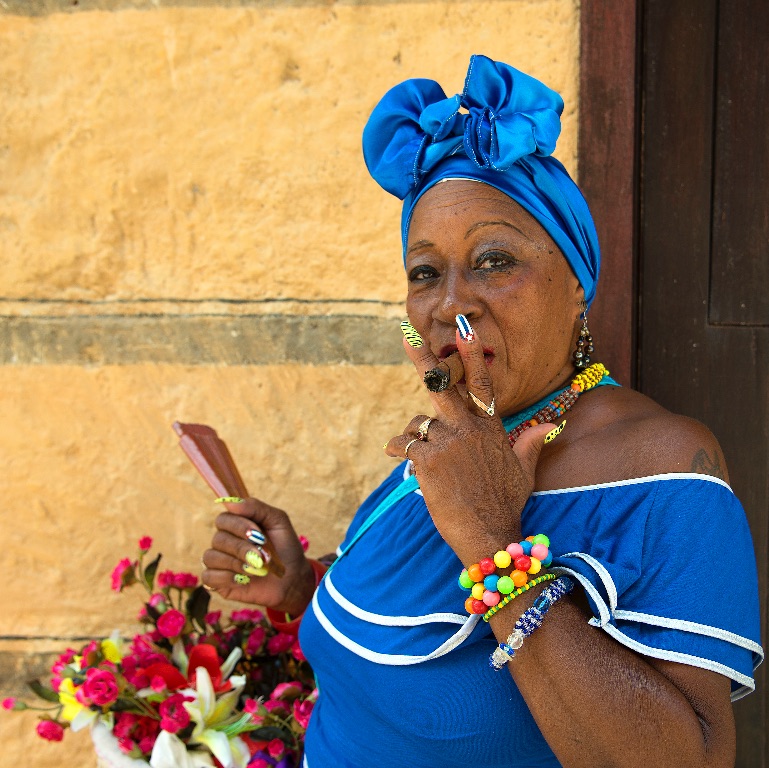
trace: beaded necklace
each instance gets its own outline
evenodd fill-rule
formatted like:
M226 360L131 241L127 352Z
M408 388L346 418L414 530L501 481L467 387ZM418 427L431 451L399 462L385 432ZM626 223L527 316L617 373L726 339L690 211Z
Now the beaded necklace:
M603 379L609 375L609 371L600 363L594 363L577 374L569 386L561 390L556 396L549 395L515 417L519 424L507 432L510 444L514 445L523 432L537 424L553 422L572 407L582 393L600 384Z

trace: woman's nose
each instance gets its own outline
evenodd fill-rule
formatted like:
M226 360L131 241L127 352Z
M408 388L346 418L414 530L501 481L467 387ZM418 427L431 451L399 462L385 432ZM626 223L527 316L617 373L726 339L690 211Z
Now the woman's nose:
M445 274L440 296L433 313L435 319L453 326L457 314L463 314L470 320L478 317L481 311L481 303L477 294L464 276L458 273Z

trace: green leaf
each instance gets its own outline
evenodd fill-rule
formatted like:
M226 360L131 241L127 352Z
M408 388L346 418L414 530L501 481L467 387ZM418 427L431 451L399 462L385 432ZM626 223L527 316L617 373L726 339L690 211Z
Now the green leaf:
M210 600L210 595L202 586L198 586L192 592L186 603L186 612L198 626L201 632L206 632L205 617L208 611Z
M59 703L59 694L49 687L42 684L37 680L32 680L27 683L30 689L39 697L49 702Z
M148 564L144 570L144 581L151 593L153 589L155 577L162 555L163 554L158 554L152 562Z

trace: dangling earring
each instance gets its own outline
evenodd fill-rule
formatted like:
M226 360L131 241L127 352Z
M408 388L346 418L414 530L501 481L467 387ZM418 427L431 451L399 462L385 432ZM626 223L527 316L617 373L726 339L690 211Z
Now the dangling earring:
M587 306L583 299L580 303L582 309L580 317L582 324L576 344L576 349L573 356L574 364L577 369L583 369L587 367L591 364L591 360L590 355L594 352L593 338L589 331L587 323Z

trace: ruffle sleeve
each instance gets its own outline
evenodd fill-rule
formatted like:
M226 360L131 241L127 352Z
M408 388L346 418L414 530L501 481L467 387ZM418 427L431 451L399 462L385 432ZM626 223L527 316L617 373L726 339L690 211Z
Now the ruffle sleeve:
M751 534L741 505L727 484L713 477L690 474L670 474L581 488L534 493L524 513L526 529L548 531L554 555L553 567L575 576L585 589L594 614L590 623L603 629L619 642L643 655L692 665L721 673L731 679L733 701L754 690L753 671L763 659L760 637L758 583Z

